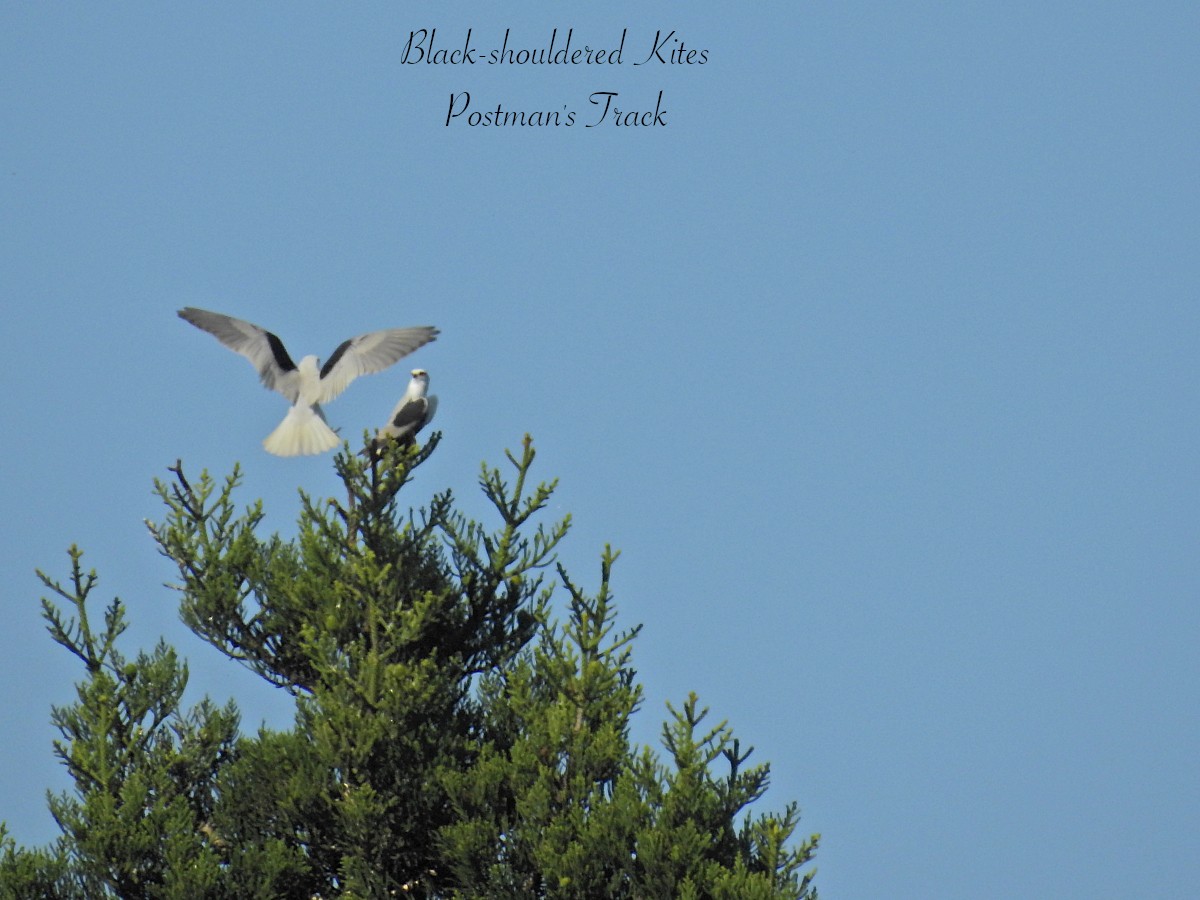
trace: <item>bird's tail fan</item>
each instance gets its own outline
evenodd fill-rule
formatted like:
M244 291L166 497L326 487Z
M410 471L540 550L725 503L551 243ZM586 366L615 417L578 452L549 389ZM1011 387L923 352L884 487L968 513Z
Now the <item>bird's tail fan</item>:
M262 443L267 452L280 456L294 456L320 454L336 447L340 444L338 437L326 423L318 407L299 405L292 407L277 428Z

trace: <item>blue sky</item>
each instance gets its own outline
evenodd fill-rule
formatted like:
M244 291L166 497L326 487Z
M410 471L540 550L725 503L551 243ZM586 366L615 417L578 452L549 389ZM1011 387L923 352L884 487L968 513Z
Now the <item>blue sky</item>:
M645 623L634 654L647 695L635 737L654 743L665 707L693 690L775 769L769 806L800 801L806 830L823 832L816 883L827 898L1191 896L1200 892L1193 854L1200 837L1198 396L1200 11L1192 4L805 4L769 13L704 3L591 7L372 4L12 5L0 9L0 293L5 298L0 586L5 608L0 815L26 845L54 838L43 792L66 786L51 750L50 704L69 702L79 670L43 631L34 566L65 576L67 545L77 541L101 576L99 600L119 595L129 606L128 654L165 635L191 662L189 699L237 697L247 726L289 723L288 704L185 631L143 518L160 516L150 482L176 460L221 474L242 461L245 502L263 496L272 528L291 529L300 487L319 495L336 490L329 459L275 460L259 444L285 411L245 364L174 316L184 304L225 311L275 330L295 353L328 354L341 339L374 328L435 323L443 336L411 359L430 371L444 443L408 490L414 504L449 486L478 515L477 468L533 434L542 478L562 478L553 511L576 518L562 556L578 582L594 586L604 542L622 549L614 584L624 623ZM526 48L573 27L573 47L627 44L620 66L402 66L409 31L436 27L448 46L498 47L505 28ZM327 411L347 435L378 424L408 381L404 365L357 383ZM482 108L576 110L573 127L517 129L444 125L450 94L466 90ZM666 127L586 128L593 91L614 91L633 109L667 108ZM709 53L705 65L640 65L660 28Z

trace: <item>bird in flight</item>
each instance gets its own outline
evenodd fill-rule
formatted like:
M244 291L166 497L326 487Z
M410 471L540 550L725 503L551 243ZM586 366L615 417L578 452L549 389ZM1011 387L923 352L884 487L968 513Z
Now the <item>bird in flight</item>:
M429 375L424 369L413 369L411 382L390 415L387 423L377 431L369 447L370 454L375 457L380 456L384 445L388 441L414 443L416 434L430 422L436 413L438 400L436 396L426 396L429 382Z
M340 440L326 422L320 404L334 400L357 376L381 371L437 337L438 329L429 326L389 329L363 334L342 342L322 367L315 355L304 356L296 365L276 335L252 323L222 314L187 306L177 313L184 320L213 335L225 346L247 358L256 369L264 386L280 393L293 405L277 428L262 443L269 453L281 456L311 455L325 452L338 446Z

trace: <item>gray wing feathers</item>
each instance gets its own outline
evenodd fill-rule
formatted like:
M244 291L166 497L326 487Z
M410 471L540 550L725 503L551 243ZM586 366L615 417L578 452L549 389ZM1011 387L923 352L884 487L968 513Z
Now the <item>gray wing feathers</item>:
M411 399L402 399L393 411L389 420L385 426L378 430L371 446L376 452L385 440L413 442L415 435L433 419L437 408L437 397L433 395L427 397L418 397Z
M340 345L322 369L320 402L328 402L342 393L351 382L360 375L378 372L397 362L401 358L436 338L438 329L427 326L376 331L353 338Z
M223 345L248 359L257 371L264 386L280 393L291 402L295 402L298 395L294 365L282 343L275 335L250 322L222 314L192 307L186 307L177 314L186 321L216 337Z
M430 405L430 398L417 398L406 403L395 412L387 427L397 436L403 434L416 431L418 426L425 421Z

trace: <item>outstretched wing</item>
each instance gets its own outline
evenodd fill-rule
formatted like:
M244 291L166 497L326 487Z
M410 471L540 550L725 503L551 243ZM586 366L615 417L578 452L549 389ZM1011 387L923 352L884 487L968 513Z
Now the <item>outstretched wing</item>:
M222 314L193 307L187 307L178 311L178 315L186 321L216 337L223 345L247 358L258 372L262 383L268 388L279 392L294 404L298 395L296 368L279 337L252 323Z
M321 393L319 402L326 403L339 395L358 376L377 372L393 364L406 355L436 338L438 329L427 326L384 330L358 336L341 343L321 369Z

